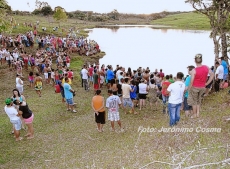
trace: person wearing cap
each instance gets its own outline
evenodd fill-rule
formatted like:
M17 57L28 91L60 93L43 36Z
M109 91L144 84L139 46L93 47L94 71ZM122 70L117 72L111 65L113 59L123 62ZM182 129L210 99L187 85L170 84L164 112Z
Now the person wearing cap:
M104 97L101 96L101 90L98 90L97 89L96 94L92 99L91 105L95 115L95 120L97 124L97 128L98 132L102 132L103 130L103 126L105 123L105 110L104 101Z
M13 99L9 98L8 97L5 101L6 106L4 108L5 112L8 116L10 119L10 121L13 125L15 138L17 142L18 141L22 140L22 137L20 137L21 123L20 117L19 116L23 113L19 113L15 107L13 105Z
M197 54L194 59L195 59L196 67L191 72L191 79L190 84L188 88L189 93L188 100L188 105L191 105L193 110L193 114L192 114L191 118L194 118L199 117L200 113L200 108L202 96L205 92L205 86L206 86L212 81L214 77L214 73L212 71L208 66L204 65L202 65L202 54ZM208 82L207 80L208 74L210 75Z
M116 95L113 95L113 91L112 90L108 90L109 97L107 98L106 102L106 106L108 110L108 119L111 123L112 132L113 131L115 131L114 122L114 121L118 121L117 122L119 126L121 131L124 131L123 127L122 129L119 113L119 107L121 107L121 102L120 98Z

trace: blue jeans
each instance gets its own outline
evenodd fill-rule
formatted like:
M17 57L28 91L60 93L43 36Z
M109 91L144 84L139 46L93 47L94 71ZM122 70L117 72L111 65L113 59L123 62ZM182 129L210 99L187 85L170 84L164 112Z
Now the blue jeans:
M174 126L178 121L179 123L180 117L180 113L181 103L177 104L174 104L168 103L168 107L170 119L170 126Z
M164 104L166 104L167 101L168 103L169 96L164 96L162 93L162 99Z

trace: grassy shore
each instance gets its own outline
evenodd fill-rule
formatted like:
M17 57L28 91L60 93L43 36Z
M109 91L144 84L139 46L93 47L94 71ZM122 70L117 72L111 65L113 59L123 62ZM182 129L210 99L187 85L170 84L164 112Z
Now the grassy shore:
M209 30L210 28L210 24L208 19L205 15L193 12L188 12L190 13L184 13L172 15L169 15L162 19L155 20L151 22L151 24L156 25L162 25L171 26L172 28L187 29L194 29L205 30Z
M204 99L202 107L201 116L199 119L186 119L182 111L181 122L175 127L180 128L189 128L191 132L169 132L171 131L159 132L162 127L168 128L168 123L169 119L167 115L162 114L162 105L158 105L156 110L151 110L148 102L146 107L141 111L139 115L125 114L123 110L120 110L121 121L125 129L125 133L114 132L110 132L110 125L107 120L103 133L97 133L93 112L91 108L91 99L94 94L94 91L87 92L81 87L79 73L83 64L88 62L93 63L95 58L72 55L72 60L71 67L74 71L74 79L72 87L77 91L75 98L76 106L78 113L74 114L66 110L65 104L61 103L61 95L54 92L54 88L50 85L44 85L42 92L42 97L38 97L33 88L29 88L27 80L27 75L29 71L23 73L25 79L24 94L31 109L35 115L34 123L35 133L35 138L32 140L23 140L17 143L10 133L12 127L7 116L3 110L5 98L12 95L11 91L15 86L15 71L9 71L5 65L0 66L2 83L0 83L0 107L2 107L0 114L0 168L4 169L15 168L33 168L37 169L44 168L56 169L69 168L106 168L110 169L119 168L142 168L157 169L162 168L166 169L179 167L184 168L190 166L209 163L214 163L229 158L229 130L230 124L223 121L223 118L228 116L230 110L229 105L230 95L227 94L227 89L217 94L212 94ZM221 128L221 132L202 132L196 131L197 127L208 128ZM205 168L228 168L228 164L216 163L216 165L209 165ZM151 128L157 129L152 132L140 132L140 127ZM107 98L106 86L103 86L102 95ZM25 131L22 130L21 134L24 135Z

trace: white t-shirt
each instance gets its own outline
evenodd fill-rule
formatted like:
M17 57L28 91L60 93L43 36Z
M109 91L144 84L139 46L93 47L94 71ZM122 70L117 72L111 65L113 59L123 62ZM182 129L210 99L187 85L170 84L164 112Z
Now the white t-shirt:
M16 77L16 87L22 87L23 85L23 81L18 77ZM22 84L19 83L20 80Z
M5 106L4 109L6 113L10 119L11 120L20 120L20 117L17 116L18 112L17 111L13 106L9 107Z
M120 76L120 72L123 72L121 70L117 70L116 75L116 77Z
M122 86L123 98L130 98L130 90L132 89L130 85L128 84L122 84Z
M109 110L109 112L116 112L114 113L119 112L119 104L121 104L121 101L119 97L115 95L111 95L113 96L108 97L106 101L106 106Z
M177 104L182 103L183 99L184 92L185 88L185 84L181 81L177 81L173 83L168 86L167 91L171 92L170 93L169 99L169 103L173 104Z
M88 72L85 68L81 70L82 78L83 79L88 79Z
M216 70L215 76L216 75L218 74L218 79L223 79L224 75L224 67L221 65L219 65Z
M17 61L18 56L19 58L18 53L14 52L13 55L14 61Z
M147 94L146 87L147 89L147 84L143 83L140 83L139 86L139 93L142 94Z

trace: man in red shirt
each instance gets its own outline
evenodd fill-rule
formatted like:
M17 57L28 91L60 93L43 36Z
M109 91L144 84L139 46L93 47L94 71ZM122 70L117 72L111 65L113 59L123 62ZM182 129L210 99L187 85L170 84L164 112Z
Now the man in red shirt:
M162 79L164 78L164 72L163 74L162 70L161 68L159 74Z
M162 97L164 106L163 108L163 112L164 114L166 112L165 108L166 110L166 103L168 102L169 96L168 92L167 91L168 86L172 83L169 82L169 75L166 75L166 79L163 83L162 81ZM160 71L161 74L162 70L162 68Z

